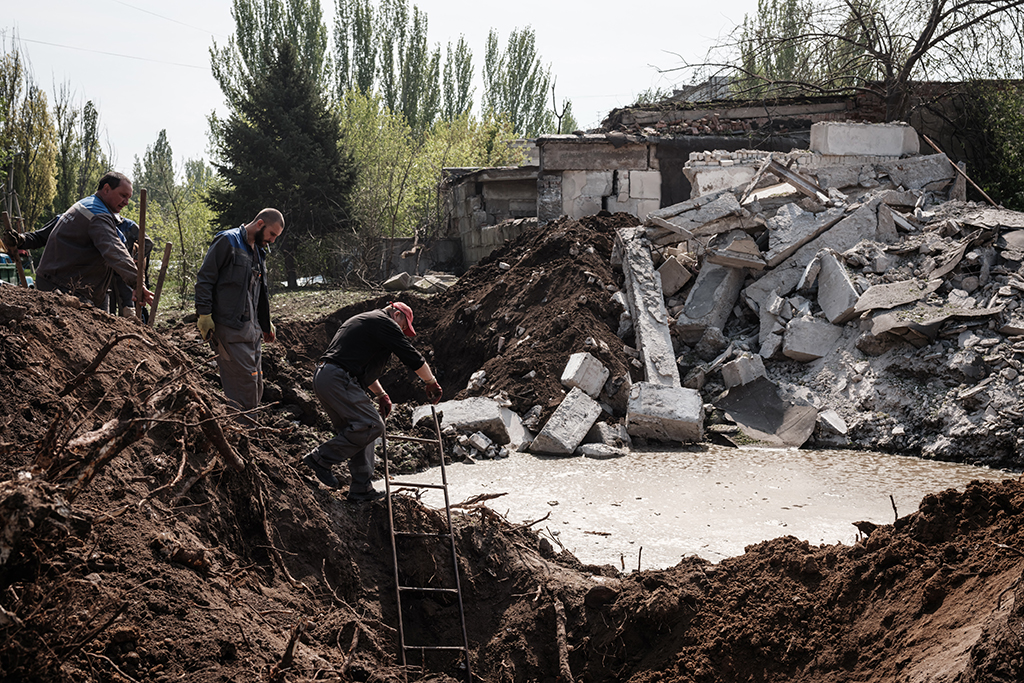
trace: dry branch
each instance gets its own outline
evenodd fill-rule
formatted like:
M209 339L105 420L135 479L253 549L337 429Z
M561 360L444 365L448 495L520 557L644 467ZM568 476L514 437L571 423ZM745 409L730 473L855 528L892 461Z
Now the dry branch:
M131 339L135 339L143 343L152 348L156 346L153 343L136 333L129 333L120 335L111 339L99 350L91 363L77 376L66 384L58 395L62 397L72 392L79 386L90 376L94 374L109 352L119 343L124 340Z
M556 620L556 638L558 649L558 655L560 680L572 683L574 679L569 665L568 656L568 650L566 632L566 618L563 604L557 597L553 597L553 601Z
M217 449L229 467L239 472L245 469L245 463L228 442L220 425L216 420L207 404L199 395L194 388L189 387L189 395L199 406L200 424L204 433Z

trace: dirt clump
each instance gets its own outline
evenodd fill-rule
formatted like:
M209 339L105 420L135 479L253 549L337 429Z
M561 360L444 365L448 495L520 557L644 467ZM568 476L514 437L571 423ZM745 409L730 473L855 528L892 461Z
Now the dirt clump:
M319 320L279 319L277 343L264 351L269 407L259 413L260 428L243 429L224 407L208 351L188 326L163 333L78 305L70 298L5 287L0 295L0 619L0 679L26 681L465 681L457 653L416 656L400 667L388 504L353 504L321 486L297 460L330 431L310 391L312 368L339 324L350 314L387 303L387 296L341 309ZM1024 492L1016 479L927 495L918 511L879 527L853 546L815 546L787 537L750 546L745 554L716 564L691 557L666 570L623 573L610 566L589 566L477 503L455 509L453 518L474 681L780 681L1018 681L1024 673L1022 573ZM614 335L620 312L607 285L619 285L609 263L613 232L627 218L600 216L532 231L491 257L442 295L413 299L419 346L436 369L448 397L504 392L515 410L552 409L564 391L557 380L566 355L586 347L616 374L635 372L626 344ZM402 616L408 643L461 644L461 628L454 602L440 593L409 600ZM451 584L449 547L439 539L401 547L401 583L440 587ZM444 513L426 508L409 493L391 498L396 527L426 532L444 529ZM422 389L404 368L394 367L382 381L399 405L395 430L404 428ZM465 389L473 372L486 371L483 389ZM420 467L431 456L409 453L404 467ZM102 347L119 338L96 368L88 369Z

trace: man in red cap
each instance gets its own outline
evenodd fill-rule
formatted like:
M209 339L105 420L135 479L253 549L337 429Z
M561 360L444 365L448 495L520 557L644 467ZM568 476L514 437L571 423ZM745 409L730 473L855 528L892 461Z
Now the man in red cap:
M384 421L391 411L392 402L378 381L393 353L424 382L427 396L435 405L442 397L442 390L424 358L409 340L416 335L413 325L413 310L403 302L393 302L384 308L356 315L343 323L317 365L313 379L314 391L331 420L337 435L305 455L301 461L312 469L319 481L332 489L340 485L330 467L348 459L351 479L347 498L356 502L372 501L385 496L384 492L374 490L371 480L374 468L374 443L385 431ZM370 397L370 393L378 401L375 409Z

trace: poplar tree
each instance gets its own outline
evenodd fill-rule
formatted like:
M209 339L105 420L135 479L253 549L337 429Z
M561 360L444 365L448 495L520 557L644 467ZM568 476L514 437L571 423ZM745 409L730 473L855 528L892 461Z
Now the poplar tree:
M497 32L493 29L489 32L486 47L483 76L484 87L483 102L485 110L497 117L507 117L515 133L524 137L533 137L554 128L552 112L546 107L550 83L550 67L544 67L537 55L534 31L530 26L521 30L515 29L511 32L505 49L501 51Z

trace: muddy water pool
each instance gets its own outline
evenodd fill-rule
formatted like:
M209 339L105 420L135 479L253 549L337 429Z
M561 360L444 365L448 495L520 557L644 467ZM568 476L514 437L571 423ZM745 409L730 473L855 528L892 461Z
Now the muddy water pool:
M944 463L903 456L855 451L708 447L699 449L641 450L611 459L541 457L520 452L504 459L447 465L449 497L453 505L479 494L505 494L486 502L489 507L515 524L546 518L531 527L588 564L611 564L622 570L667 568L686 556L697 555L713 562L743 553L745 546L781 536L792 536L815 544L856 543L858 531L851 522L864 520L880 524L892 523L896 517L915 511L924 495L951 488L962 489L969 481L1015 479L1019 474L968 465ZM417 474L398 477L402 482L441 483L440 467ZM443 493L437 490L421 490L425 505L444 508Z

